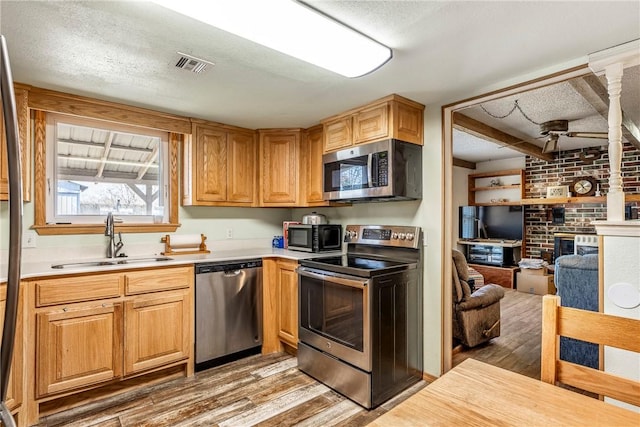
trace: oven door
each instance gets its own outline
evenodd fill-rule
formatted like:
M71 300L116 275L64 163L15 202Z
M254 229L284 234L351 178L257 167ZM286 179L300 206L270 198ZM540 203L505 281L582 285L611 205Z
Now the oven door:
M305 267L299 267L299 340L304 343L344 361L367 372L371 372L370 329L369 279L316 270Z

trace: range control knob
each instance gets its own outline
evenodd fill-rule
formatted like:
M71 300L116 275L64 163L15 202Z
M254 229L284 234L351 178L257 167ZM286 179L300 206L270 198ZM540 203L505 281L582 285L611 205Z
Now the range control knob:
M394 233L396 232L392 233L392 239L398 239L399 237L398 233Z
M404 233L399 233L399 238L400 240L404 240L406 236L406 234Z
M348 230L345 232L346 236L350 239L353 239L357 238L357 232L352 230Z
M414 234L412 233L407 233L406 236L406 240L409 240L410 241L414 239Z

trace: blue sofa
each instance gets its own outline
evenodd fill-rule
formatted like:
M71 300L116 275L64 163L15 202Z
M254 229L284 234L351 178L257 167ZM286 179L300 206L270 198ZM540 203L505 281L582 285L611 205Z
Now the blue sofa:
M566 255L558 257L555 262L554 282L561 300L562 306L594 311L598 311L598 254L589 254L587 255ZM560 346L560 359L596 369L599 365L599 356L598 345L569 338L561 337Z

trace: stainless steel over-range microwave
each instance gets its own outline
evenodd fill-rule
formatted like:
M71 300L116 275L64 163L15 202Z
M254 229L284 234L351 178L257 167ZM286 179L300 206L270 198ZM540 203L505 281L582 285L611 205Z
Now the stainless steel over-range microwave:
M406 200L418 199L422 198L422 146L392 139L354 146L346 149L323 155L324 196L325 200L366 201Z

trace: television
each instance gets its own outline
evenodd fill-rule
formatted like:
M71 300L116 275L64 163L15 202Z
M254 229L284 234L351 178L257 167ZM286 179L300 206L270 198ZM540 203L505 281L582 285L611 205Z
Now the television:
M459 237L462 239L491 239L514 240L523 240L524 211L522 206L501 206L461 206L459 209Z

